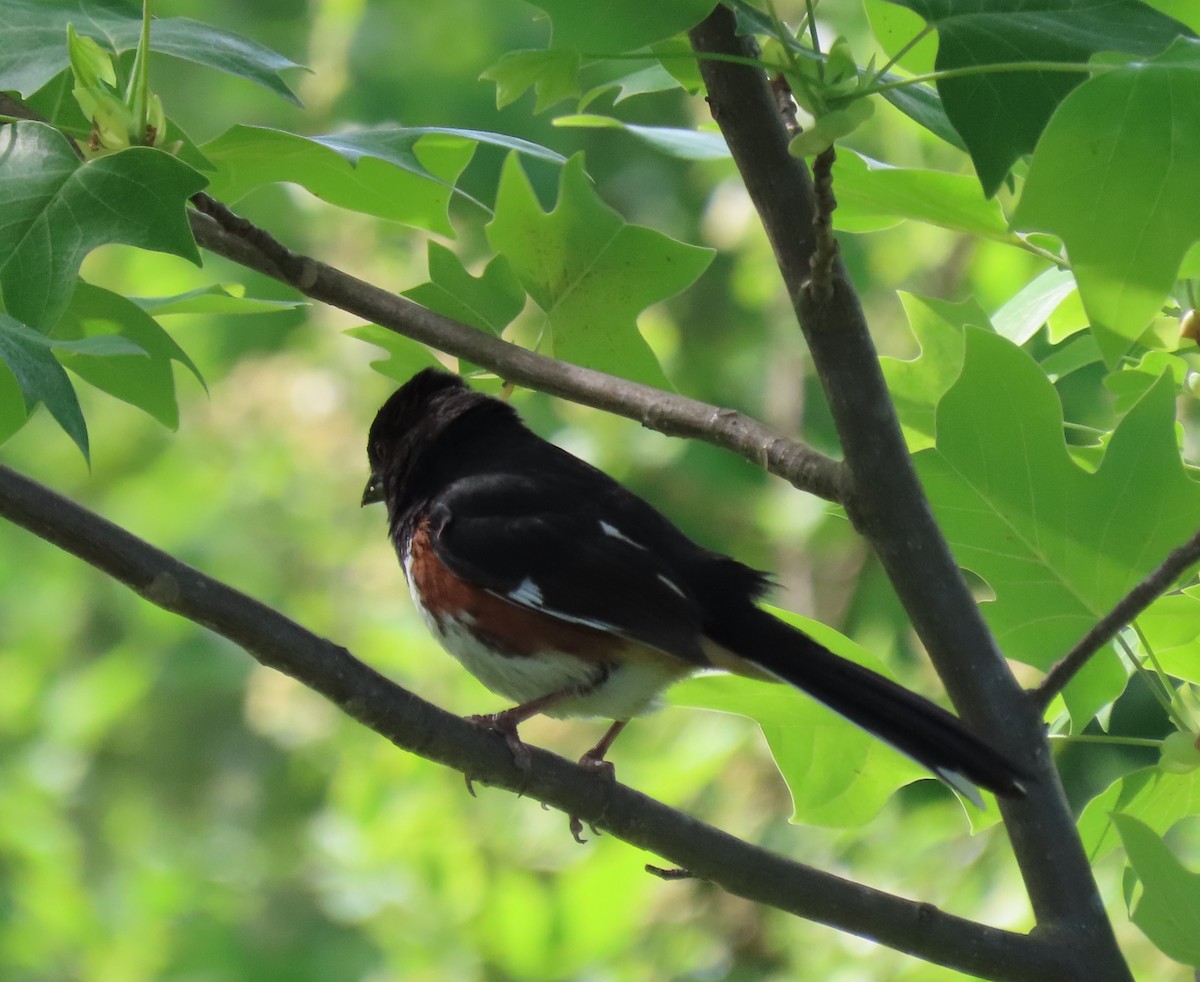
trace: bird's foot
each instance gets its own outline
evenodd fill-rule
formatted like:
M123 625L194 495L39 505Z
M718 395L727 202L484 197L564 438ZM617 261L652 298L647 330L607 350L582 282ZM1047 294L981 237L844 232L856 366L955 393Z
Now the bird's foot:
M521 740L518 731L518 724L524 717L516 718L510 710L496 713L472 715L467 720L499 734L503 736L513 758L515 764L525 777L531 772L531 760L528 746ZM472 777L466 775L467 790L474 796Z
M606 745L596 747L582 755L578 762L582 767L593 772L607 784L615 784L615 765L604 758L604 753L608 750ZM584 823L577 815L571 814L569 818L569 828L574 840L580 844L585 844L588 840L583 837ZM597 836L601 834L594 824L588 824L593 835Z

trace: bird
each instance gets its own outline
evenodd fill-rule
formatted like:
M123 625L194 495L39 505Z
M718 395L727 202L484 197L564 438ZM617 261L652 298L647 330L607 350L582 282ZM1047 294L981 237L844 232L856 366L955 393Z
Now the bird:
M599 743L580 758L580 764L613 774L605 754L630 719L656 708L663 690L678 680L710 670L790 684L902 752L980 805L976 786L1005 797L1025 794L1026 773L945 709L870 669L843 658L758 605L771 584L766 574L693 541L652 505L602 471L529 430L510 403L472 389L459 376L432 367L417 373L386 399L369 428L367 451L370 473L361 504L385 502L389 533L417 609L439 643L487 688L515 704L503 711L471 718L503 734L519 760L527 753L516 727L533 716L602 718L614 721Z

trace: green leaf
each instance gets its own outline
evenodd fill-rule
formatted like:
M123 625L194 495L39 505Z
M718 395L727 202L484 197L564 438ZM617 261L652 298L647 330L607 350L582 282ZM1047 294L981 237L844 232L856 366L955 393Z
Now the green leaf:
M1074 339L1067 344L1051 353L1041 360L1041 367L1051 382L1056 382L1077 370L1101 361L1102 357L1093 337L1088 334Z
M997 333L1020 346L1030 340L1045 324L1050 317L1076 288L1074 277L1069 270L1051 268L1046 270L1026 285L992 316L992 321Z
M480 79L495 82L497 90L496 107L501 109L517 100L532 86L535 93L534 113L539 113L561 101L578 96L581 92L578 80L580 61L578 52L557 50L523 50L508 53L481 74Z
M1116 812L1137 818L1162 835L1178 822L1200 812L1200 772L1195 771L1183 774L1165 772L1156 766L1134 771L1117 780L1087 804L1079 818L1078 828L1084 847L1093 865L1118 846L1118 838L1111 816Z
M552 123L559 127L601 128L622 129L658 150L671 156L688 160L708 160L728 158L730 154L723 137L718 133L679 128L648 126L627 123L612 117L587 114L558 117Z
M263 127L236 125L202 149L217 168L211 192L224 200L235 201L264 184L283 182L297 183L331 204L453 237L455 233L448 216L449 197L456 193L468 198L454 186L480 143L491 144L556 163L565 163L564 157L530 141L484 131L433 127L386 127L333 135L308 137Z
M958 0L892 0L912 10L937 28L939 40L936 69L945 71L989 65L1040 61L1085 63L1098 51L1120 51L1142 56L1159 54L1178 36L1183 26L1135 0L991 0L987 4L963 3ZM939 80L938 89L947 115L965 141L985 191L994 195L1014 161L1032 150L1057 104L1086 77L1086 72L1035 71L976 74Z
M1100 649L1071 680L1063 693L1063 698L1071 724L1071 733L1081 733L1098 716L1103 726L1107 730L1107 711L1124 691L1129 681L1129 671L1111 644Z
M918 15L902 6L885 0L864 0L864 6L875 38L884 52L891 58L900 56L899 64L912 74L926 74L934 71L937 49L937 37L935 32L930 32L914 47L907 47L926 25Z
M398 134L387 156L351 154L327 144L328 138L312 138L263 127L237 125L201 148L217 168L210 191L221 200L235 202L265 184L288 182L300 185L317 197L330 204L452 237L455 233L447 212L455 183L473 155L474 142L433 137L426 144L422 134Z
M557 49L571 49L592 54L618 54L644 47L654 42L664 40L689 29L705 18L715 6L714 0L605 0L601 2L582 3L577 0L537 0L536 5L548 13L553 24L552 46Z
M693 95L701 93L704 89L704 82L700 72L698 60L685 33L677 37L669 38L651 45L650 50L659 60L659 64L684 90Z
M582 96L577 108L580 113L594 101L607 93L617 92L612 101L614 106L634 96L676 89L680 87L680 82L661 64L654 64L649 67L608 82L603 83L595 87Z
M132 297L128 298L144 311L158 316L198 314L245 315L297 309L308 306L307 301L274 300L244 296L244 288L239 284L214 284L176 295L157 297ZM188 365L195 372L194 366Z
M1062 411L1056 393L1036 364L1009 341L974 329L968 331L964 367L958 380L937 406L937 448L917 454L916 464L936 514L961 564L989 582L997 598L982 608L1007 656L1044 668L1067 651L1106 612L1200 524L1200 487L1185 474L1175 439L1174 388L1169 379L1160 380L1119 424L1095 473L1082 471L1069 456L1062 431Z
M1063 239L1100 347L1110 365L1131 346L1157 314L1174 283L1186 252L1200 237L1200 195L1195 194L1196 161L1200 160L1200 131L1195 122L1200 101L1200 41L1180 40L1161 56L1144 62L1131 62L1080 85L1055 113L1037 149L1014 221L1022 228L1049 231Z
M913 452L935 446L935 407L958 377L963 361L963 332L966 325L987 327L989 318L973 299L956 304L901 292L899 297L920 350L918 357L911 360L902 360L884 356L879 360L894 402L909 449Z
M544 213L516 156L510 156L503 169L494 219L486 228L491 247L507 258L526 291L545 313L555 356L578 364L663 387L670 386L655 356L637 329L637 316L642 310L685 289L707 268L714 252L681 243L649 228L630 225L597 197L585 172L582 155L576 155L562 172L558 200L553 211Z
M1113 407L1116 412L1123 413L1129 410L1155 383L1165 372L1171 376L1177 388L1181 388L1188 370L1188 364L1184 359L1165 351L1153 350L1148 352L1135 364L1122 366L1120 370L1109 373L1104 380L1104 387L1116 396Z
M4 29L0 34L0 90L13 90L27 95L39 89L69 65L65 37L68 23L73 23L77 33L93 38L114 55L137 47L141 23L140 9L123 0L4 0ZM283 70L301 67L289 59L246 38L186 18L177 17L153 20L151 49L252 81L299 105L298 99L278 74Z
M526 293L503 256L494 257L479 277L471 277L454 252L431 240L428 244L428 263L430 282L403 292L404 296L425 307L496 336L520 313L525 304Z
M929 170L891 167L840 147L833 174L839 208L834 213L834 226L847 231L863 231L890 226L903 218L1007 242L1012 240L1007 221L998 202L984 198L976 181L972 177Z
M1192 589L1160 597L1137 618L1137 625L1147 644L1167 673L1200 686L1200 591Z
M371 368L385 376L404 383L422 369L433 367L440 368L444 367L424 345L410 338L374 324L370 324L346 330L345 334L384 349L389 354L386 359L371 362Z
M667 699L672 704L738 714L754 719L760 726L791 795L794 808L793 821L813 825L846 828L859 827L872 820L896 789L930 774L919 765L790 686L770 684L732 676L707 676L689 679L669 689ZM773 610L838 654L887 676L888 672L881 662L854 642L825 625L790 613Z
M204 381L194 363L171 337L139 306L123 296L80 281L68 307L55 327L55 341L81 339L75 343L125 338L136 346L137 356L97 358L93 353L76 349L59 356L62 363L91 384L148 413L165 426L176 430L179 420L172 361L178 362L188 368L203 386Z
M1142 884L1142 894L1132 915L1132 920L1160 950L1176 960L1192 966L1200 966L1200 875L1185 868L1155 833L1144 824L1127 815L1116 814L1112 817L1120 834L1130 862Z
M186 200L206 183L196 171L170 155L151 148L136 147L83 164L75 156L63 136L49 126L23 121L0 130L0 155L5 161L0 173L0 199L6 203L0 214L0 282L9 313L28 324L45 330L52 326L68 303L81 262L87 254L100 245L117 242L181 256L199 265L200 259L185 213Z
M7 361L0 356L0 445L5 442L22 428L31 415L19 382L7 365Z
M53 342L6 314L0 313L0 356L16 379L30 408L38 402L44 403L52 415L76 444L86 459L90 459L87 429L74 389L64 369L55 358L51 350Z

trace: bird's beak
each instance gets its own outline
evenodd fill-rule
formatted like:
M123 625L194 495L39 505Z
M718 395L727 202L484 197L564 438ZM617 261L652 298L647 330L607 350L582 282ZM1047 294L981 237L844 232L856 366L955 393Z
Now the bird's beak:
M361 501L360 506L365 506L369 504L380 502L384 500L384 494L383 483L380 477L374 473L372 473L364 489Z

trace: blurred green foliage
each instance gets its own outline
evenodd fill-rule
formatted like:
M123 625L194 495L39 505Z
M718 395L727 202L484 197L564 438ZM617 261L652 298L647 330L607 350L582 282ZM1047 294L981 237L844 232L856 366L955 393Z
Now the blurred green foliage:
M0 524L0 977L27 982L137 980L612 980L944 980L958 975L726 896L703 883L665 883L642 872L653 858L605 837L577 848L561 815L488 788L468 798L460 776L398 751L301 688L193 625L160 612L26 533ZM161 319L209 387L165 358L179 394L178 433L86 385L78 390L92 432L90 469L43 410L2 447L2 461L75 497L154 544L284 611L436 703L471 714L500 704L437 649L413 613L378 512L359 512L366 426L393 385L368 366L381 352L344 332L362 326L336 310L289 306L253 316L200 304ZM267 44L313 71L286 75L305 103L303 109L250 82L155 55L150 75L171 119L201 146L237 123L326 135L354 122L499 131L584 157L599 198L630 222L718 252L695 286L641 316L640 331L680 392L743 410L836 453L835 433L769 252L729 161L661 155L624 130L554 127L529 94L497 110L495 85L478 77L507 52L545 46L550 28L531 6L447 0L431 6L394 0L160 0L158 15L192 17ZM632 726L615 751L622 781L780 853L999 925L1027 929L1030 917L1007 846L997 834L973 836L949 793L931 781L906 787L863 827L845 831L789 826L789 797L756 727L745 717L671 707ZM839 166L848 191L842 247L896 389L913 396L904 424L915 449L931 445L933 407L959 373L909 360L938 341L946 349L947 307L914 299L903 308L896 291L962 302L992 318L1047 265L1013 244L994 204L973 196L964 158L882 102ZM516 399L530 424L648 496L699 541L779 574L778 602L840 628L920 691L939 692L888 584L840 515L718 449L670 440L619 419L523 392ZM445 239L334 207L289 186L255 189L237 208L291 246L395 291L420 289ZM280 284L208 255L200 271L181 258L107 244L83 260L84 277L124 294L169 296L227 282L265 300L295 300ZM1055 380L1068 422L1108 432L1118 419L1096 351ZM619 108L624 123L687 127L707 119L701 98L649 88ZM1174 971L1126 921L1117 856L1097 868L1124 944L1146 979ZM1136 759L1074 750L1064 760L1069 793L1081 804ZM490 255L480 206L458 196L448 202L457 256L469 265ZM572 756L593 743L600 724L532 721L524 737ZM505 155L481 145L458 185L479 201L495 202ZM914 170L890 172L888 196L905 197L919 223L877 219L879 186L859 183L874 158ZM868 51L867 16L855 2L822 5L822 29ZM1059 330L1021 339L1040 361L1085 323L1076 303L1053 308ZM543 209L552 207L563 173L557 163L527 158L521 165ZM952 195L962 203L948 229L926 209ZM1162 729L1155 707L1140 706L1134 726ZM919 167L953 171L924 186ZM143 409L174 423L161 399ZM610 89L591 108L615 113Z

